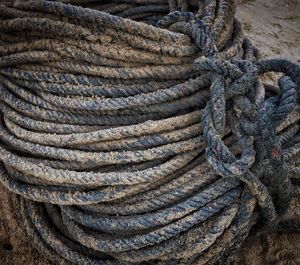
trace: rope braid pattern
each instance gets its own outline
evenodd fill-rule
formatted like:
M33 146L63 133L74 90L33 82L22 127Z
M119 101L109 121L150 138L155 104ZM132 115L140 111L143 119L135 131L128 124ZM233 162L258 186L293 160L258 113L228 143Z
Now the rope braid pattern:
M286 60L259 61L257 49L243 36L239 22L234 19L235 7L232 0L183 1L179 0L115 0L111 1L79 0L47 1L3 1L0 5L0 182L16 194L14 198L16 212L24 228L36 248L57 264L230 264L252 228L262 223L264 228L299 229L298 224L289 225L280 221L292 198L299 195L300 149L300 67ZM276 85L264 85L260 79L265 72L277 72L282 74Z

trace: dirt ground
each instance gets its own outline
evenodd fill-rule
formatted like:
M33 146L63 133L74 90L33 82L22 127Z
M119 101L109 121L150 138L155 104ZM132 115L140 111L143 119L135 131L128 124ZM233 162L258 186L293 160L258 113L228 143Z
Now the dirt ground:
M241 4L238 5L237 14L237 18L242 22L245 35L259 48L263 57L268 58L278 58L280 57L287 58L295 62L300 63L300 0L247 0L238 0Z
M300 64L300 0L258 0L254 1L238 0L239 4L237 14L238 19L242 22L245 33L261 51L263 57L286 57ZM239 256L240 260L239 264L244 265L295 265L300 264L300 233L268 233L254 237L250 237L246 242ZM0 185L0 264L7 265L46 265L51 264L35 250L31 246L25 235L16 222L12 211L10 194L5 188ZM285 218L288 219L300 218L300 200L294 200Z

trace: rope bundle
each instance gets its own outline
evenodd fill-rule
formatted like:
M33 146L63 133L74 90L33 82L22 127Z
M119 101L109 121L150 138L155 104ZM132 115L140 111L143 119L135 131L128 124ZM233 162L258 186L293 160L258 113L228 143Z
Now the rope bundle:
M234 5L232 1L161 1L153 0L115 1L83 1L73 0L72 5L47 1L7 1L0 4L0 88L1 92L0 155L0 176L2 184L20 196L15 197L17 211L26 231L37 248L58 264L191 264L230 263L252 227L261 220L269 227L283 227L280 218L293 196L299 196L299 162L300 142L299 119L300 67L285 60L258 61L258 52L243 35L238 21L234 20ZM264 86L259 79L263 74L272 71L283 73L276 86ZM74 5L82 4L85 8Z

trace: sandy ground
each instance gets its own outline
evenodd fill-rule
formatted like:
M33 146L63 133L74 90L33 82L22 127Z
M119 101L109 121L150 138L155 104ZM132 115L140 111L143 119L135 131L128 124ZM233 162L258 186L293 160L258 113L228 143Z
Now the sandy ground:
M259 47L264 58L273 57L286 57L296 62L300 63L300 0L258 0L254 1L238 0L239 4L237 14L238 19L242 22L245 33L254 44ZM240 253L240 265L295 265L300 264L300 233L264 233L266 234L248 238ZM50 264L45 258L32 248L30 243L23 232L19 227L15 220L11 205L10 193L5 188L0 185L0 264L7 265L46 265ZM300 201L293 201L285 218L288 219L300 218Z
M240 0L241 4L238 6L237 13L237 18L242 22L245 35L259 48L263 57L268 58L275 58L284 57L296 62L300 63L300 0L266 0L246 1Z

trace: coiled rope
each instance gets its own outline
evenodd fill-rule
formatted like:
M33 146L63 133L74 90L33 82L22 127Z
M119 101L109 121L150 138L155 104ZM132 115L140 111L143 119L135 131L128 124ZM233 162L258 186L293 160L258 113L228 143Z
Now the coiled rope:
M98 2L77 0L56 2L39 1L8 1L0 3L0 88L1 92L0 155L0 176L2 184L20 196L15 197L16 211L35 247L58 264L196 264L230 263L252 228L261 223L268 228L284 227L280 220L292 197L299 196L300 148L299 117L300 67L286 60L258 61L258 52L242 34L239 22L234 19L235 6L232 0L189 1L119 0ZM265 72L282 72L277 85L264 87L260 79Z

